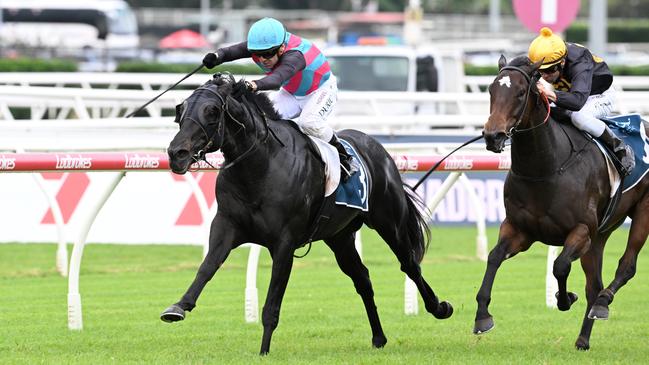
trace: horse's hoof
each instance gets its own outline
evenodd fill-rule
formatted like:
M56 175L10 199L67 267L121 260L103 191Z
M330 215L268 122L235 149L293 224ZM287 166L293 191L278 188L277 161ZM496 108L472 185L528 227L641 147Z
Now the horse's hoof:
M376 336L372 338L372 344L374 348L382 348L386 345L387 341L387 340L385 336Z
M437 312L434 314L435 318L440 319L445 319L450 317L453 313L453 309L452 305L448 302L446 301L442 301L444 302L439 303Z
M576 349L582 351L586 351L590 348L588 339L586 339L580 336L577 340L575 344Z
M609 311L608 306L599 305L595 304L595 306L594 304L589 312L588 317L590 319L608 320L609 316Z
M555 298L557 298L557 308L561 311L566 311L570 309L572 304L576 302L578 299L578 295L572 292L567 292L568 302L562 302L559 297L559 292L555 293Z
M161 320L168 323L180 321L185 319L185 311L181 307L176 304L173 304L162 312L160 316Z
M475 321L475 324L473 332L474 334L479 335L487 332L494 328L495 325L492 317L490 315L489 317Z

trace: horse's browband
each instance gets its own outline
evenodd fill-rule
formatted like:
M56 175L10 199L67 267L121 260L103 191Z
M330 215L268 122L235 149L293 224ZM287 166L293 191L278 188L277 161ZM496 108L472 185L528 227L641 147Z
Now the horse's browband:
M522 69L516 66L505 66L501 68L498 73L500 73L505 70L513 70L517 71L522 74L523 74L527 81L530 83L532 82L530 75Z

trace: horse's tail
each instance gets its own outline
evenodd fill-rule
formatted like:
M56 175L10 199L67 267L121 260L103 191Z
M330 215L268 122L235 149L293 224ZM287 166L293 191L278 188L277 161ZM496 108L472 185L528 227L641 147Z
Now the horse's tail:
M426 251L430 240L430 231L428 225L430 214L423 201L408 184L403 184L408 208L407 227L406 227L410 245L411 245L410 249L416 262L421 262Z

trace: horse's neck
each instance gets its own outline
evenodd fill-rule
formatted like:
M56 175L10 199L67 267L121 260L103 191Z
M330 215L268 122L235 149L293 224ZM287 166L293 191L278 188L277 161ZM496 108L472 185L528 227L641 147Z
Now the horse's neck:
M547 112L542 106L537 104L536 108L532 111L528 117L535 122L528 124L529 128L534 128L526 131L519 132L514 134L511 148L512 170L518 174L530 177L542 177L550 175L556 171L560 163L558 157L562 149L560 145L564 139L558 134L561 132L555 122L551 120L544 122Z
M267 146L266 141L268 132L264 123L262 117L255 117L251 119L247 117L236 120L229 119L225 121L224 129L225 128L221 150L225 158L225 165L238 161L245 161L244 165L251 167L251 165L265 165L268 152L264 150Z

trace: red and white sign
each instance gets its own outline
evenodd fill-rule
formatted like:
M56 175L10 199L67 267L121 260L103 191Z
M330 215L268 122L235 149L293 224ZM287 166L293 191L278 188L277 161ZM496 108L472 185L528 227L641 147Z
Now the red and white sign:
M97 152L95 153L10 153L0 154L0 172L35 172L100 171L169 171L169 163L167 155L163 153L147 152ZM461 155L450 157L441 164L439 171L480 171L509 170L511 162L509 155L496 156L484 155ZM400 155L393 155L394 159L398 169L403 172L425 172L437 163L444 156ZM208 163L202 161L198 164L193 164L189 171L200 170L214 170L222 167L225 158L219 153L213 153L206 156Z
M513 0L513 9L518 19L532 32L537 34L542 27L547 27L551 29L556 33L563 32L577 16L580 6L580 0Z
M104 153L42 153L0 154L0 217L0 242L55 242L57 235L53 215L46 199L29 172L41 171L46 189L58 202L65 227L65 234L70 241L77 237L83 223L107 185L111 184L113 173L101 171L129 171L106 202L93 225L88 237L88 242L111 243L137 243L204 244L208 230L204 224L196 198L191 187L184 178L170 172L167 154L147 152ZM450 157L439 166L438 171L507 171L511 165L509 155L459 155ZM474 209L464 189L454 186L435 212L435 220L441 223L459 223L476 220ZM486 209L488 222L500 222L504 217L502 180L497 178L470 180ZM214 168L204 163L191 169L192 173L212 215L216 212L215 193L216 170L223 164L223 155L216 153L206 156ZM401 172L425 172L439 161L441 156L394 155L393 159ZM432 176L426 182L422 191L429 200L443 182L443 178ZM417 177L407 177L413 185Z

